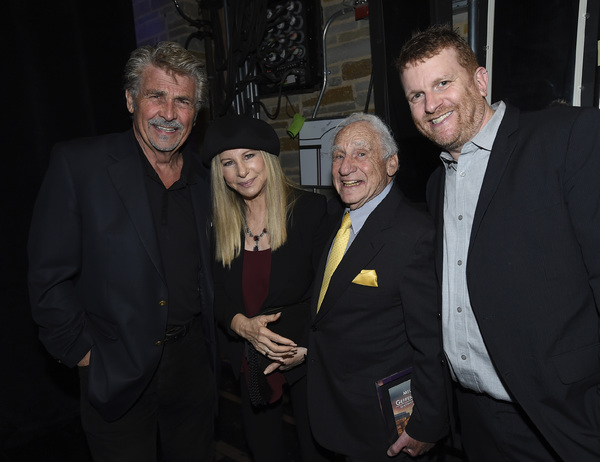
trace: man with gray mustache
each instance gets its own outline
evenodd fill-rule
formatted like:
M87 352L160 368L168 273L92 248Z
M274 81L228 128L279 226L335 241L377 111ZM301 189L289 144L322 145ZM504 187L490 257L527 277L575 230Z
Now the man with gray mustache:
M133 127L128 132L66 142L56 146L34 210L29 243L30 268L29 283L33 317L39 326L40 338L51 355L70 368L78 365L81 385L81 420L94 461L139 461L176 460L212 461L214 457L213 429L216 398L214 375L215 343L212 308L213 293L207 234L209 190L207 178L196 154L186 145L201 106L206 102L207 81L201 60L174 42L162 42L154 47L145 46L133 51L125 67L125 94L127 108L132 115Z

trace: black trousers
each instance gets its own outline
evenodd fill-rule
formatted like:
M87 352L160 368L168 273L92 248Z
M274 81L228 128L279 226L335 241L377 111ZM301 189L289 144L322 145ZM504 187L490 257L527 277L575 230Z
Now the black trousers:
M283 398L275 403L257 408L252 406L248 393L244 374L240 374L240 383L243 421L248 445L252 454L252 462L287 462L290 458L284 445L283 422ZM302 454L302 462L323 462L332 460L332 455L324 449L315 441L309 426L306 387L306 378L305 376L289 387L290 398L295 420L300 449Z
M518 405L508 402L500 401L483 394L476 393L455 385L455 395L458 412L459 427L463 446L469 462L560 462L561 458L555 453L524 412Z
M87 368L80 368L81 388L81 419L91 453L95 462L154 462L160 459L169 462L201 461L212 462L214 458L214 423L216 399L213 373L210 367L200 322L196 322L185 337L171 344L165 345L158 368L150 384L134 405L124 416L113 422L106 422L87 400Z

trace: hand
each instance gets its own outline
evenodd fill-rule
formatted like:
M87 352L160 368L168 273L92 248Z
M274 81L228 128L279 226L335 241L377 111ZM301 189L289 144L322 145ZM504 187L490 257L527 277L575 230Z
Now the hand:
M411 456L415 457L423 454L430 450L435 444L435 443L420 442L409 436L405 430L393 445L388 448L387 455L393 457L397 455L401 452L405 452Z
M272 363L264 370L264 374L267 375L278 369L284 371L291 369L296 366L303 362L307 353L307 349L304 347L298 347L295 354L289 354L276 361Z
M281 315L281 313L270 315L260 315L250 318L238 313L233 318L231 324L232 330L252 344L257 351L275 361L282 360L285 356L295 355L297 351L297 345L291 340L277 334L267 328L268 323L276 321Z
M77 366L79 367L82 367L89 366L91 353L91 350L86 353L86 355L78 362Z

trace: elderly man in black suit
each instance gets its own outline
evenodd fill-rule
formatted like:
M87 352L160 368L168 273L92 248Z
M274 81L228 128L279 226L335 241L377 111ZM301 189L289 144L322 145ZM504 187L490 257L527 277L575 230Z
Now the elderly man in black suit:
M81 418L92 455L96 461L151 461L157 459L157 444L166 460L213 461L213 433L216 393L212 368L214 339L209 248L207 238L207 218L209 210L209 186L195 154L185 146L201 106L205 102L206 80L202 64L194 55L175 43L165 42L154 47L146 46L133 51L125 69L125 97L134 125L128 132L64 143L56 146L34 210L29 243L30 266L29 283L34 320L39 324L41 340L52 355L68 367L79 366L81 385Z
M490 106L486 100L488 75L467 43L449 27L435 26L413 36L402 49L397 65L415 124L423 134L442 148L440 166L429 180L427 198L437 226L437 268L442 287L443 343L455 384L458 414L465 451L470 461L600 461L600 179L600 110L560 107L525 114L503 101Z
M413 456L423 453L445 435L447 421L446 392L441 353L440 323L437 308L437 294L433 250L434 234L432 221L426 212L414 208L403 196L393 180L398 167L397 146L385 124L373 114L354 114L340 122L332 150L333 183L346 210L336 216L337 227L342 226L338 234L346 234L346 240L339 246L332 235L319 268L313 296L312 327L309 336L308 359L309 415L313 433L319 443L350 461L374 462L390 460L386 452L391 441L396 441L395 447ZM383 418L376 388L377 381L412 366L411 388L415 407L405 431L392 439ZM330 267L336 258L341 260L336 268Z

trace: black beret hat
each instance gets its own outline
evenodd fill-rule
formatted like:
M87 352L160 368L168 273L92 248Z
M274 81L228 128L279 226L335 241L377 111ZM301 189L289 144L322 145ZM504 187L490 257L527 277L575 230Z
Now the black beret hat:
M209 168L213 158L225 150L244 148L264 151L274 155L278 156L280 151L280 143L279 138L274 129L266 122L262 120L246 116L234 115L228 115L215 120L208 126L203 143L202 154L202 159L204 164Z

